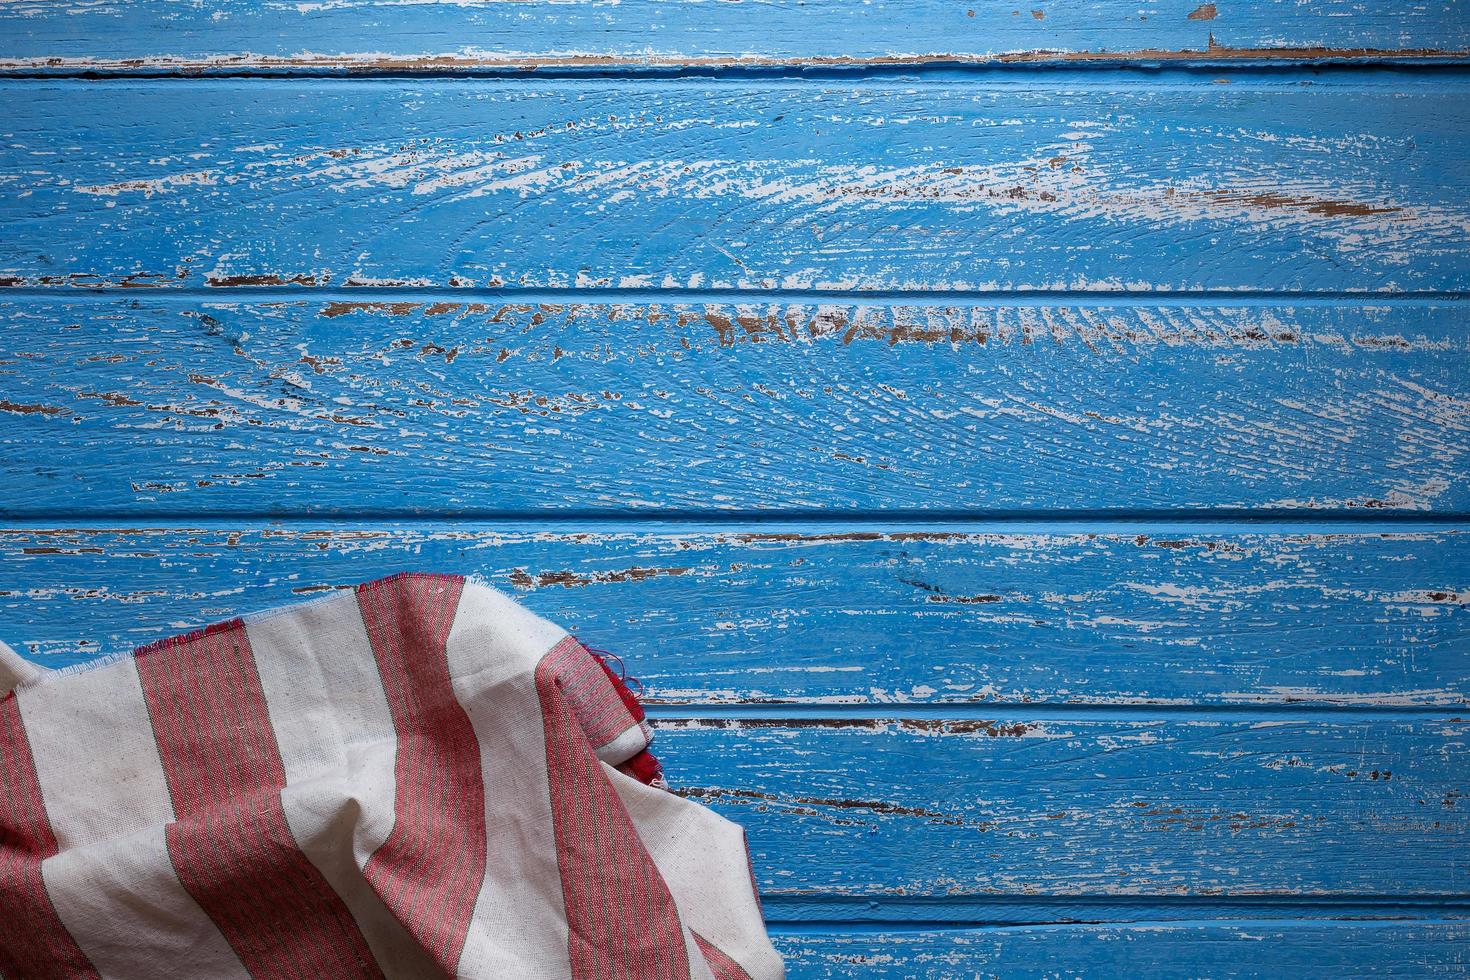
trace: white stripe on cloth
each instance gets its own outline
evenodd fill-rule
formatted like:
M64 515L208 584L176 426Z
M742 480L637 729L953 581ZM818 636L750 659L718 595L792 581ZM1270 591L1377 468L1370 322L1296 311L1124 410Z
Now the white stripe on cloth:
M543 728L533 674L539 655L562 639L565 632L487 587L467 581L446 648L456 696L467 712L480 745L486 805L487 853L485 882L475 907L468 940L460 962L461 975L475 977L515 977L524 980L564 980L571 975L568 950L568 932L552 822Z
M751 980L779 980L785 975L781 961L766 936L750 869L743 829L701 805L644 784L605 764L604 770L623 801L643 841L672 892L685 925L741 967Z
M302 604L244 618L287 777L282 803L290 829L303 853L322 873L347 906L384 973L391 977L434 976L433 963L410 937L361 874L363 866L386 839L394 824L394 760L396 740L392 719L356 599L350 591Z

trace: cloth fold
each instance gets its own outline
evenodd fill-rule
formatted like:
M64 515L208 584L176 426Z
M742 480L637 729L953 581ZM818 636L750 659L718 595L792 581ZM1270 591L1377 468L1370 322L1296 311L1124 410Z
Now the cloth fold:
M5 978L170 977L408 978L448 976L532 980L780 980L784 970L765 933L742 829L708 809L665 791L642 710L622 679L573 637L481 582L448 575L403 574L176 637L79 671L45 672L0 648L0 975Z

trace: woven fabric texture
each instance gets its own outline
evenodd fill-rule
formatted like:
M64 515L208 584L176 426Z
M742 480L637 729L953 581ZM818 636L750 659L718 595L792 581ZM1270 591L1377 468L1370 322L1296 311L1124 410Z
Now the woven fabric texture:
M163 641L80 671L45 672L0 648L0 977L9 978L461 977L534 980L779 980L783 966L766 937L741 828L668 790L649 748L651 731L626 684L576 639L486 585L456 576L406 573Z

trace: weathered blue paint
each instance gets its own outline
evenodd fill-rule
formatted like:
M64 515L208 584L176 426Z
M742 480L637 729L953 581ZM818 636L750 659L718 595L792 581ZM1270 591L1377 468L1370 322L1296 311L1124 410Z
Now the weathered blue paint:
M50 667L124 651L172 632L411 567L476 573L583 638L623 655L655 701L704 705L771 703L930 708L969 704L1132 705L1461 707L1470 701L1470 571L1463 528L1393 526L1220 528L1196 524L1080 523L1033 527L824 523L706 525L467 522L258 524L229 520L170 527L24 529L0 533L0 637Z
M1255 0L1227 3L1049 0L1038 5L934 0L783 0L762 3L632 0L611 3L532 0L513 3L405 4L391 0L265 3L248 0L135 0L123 3L13 1L0 7L0 66L45 70L201 70L333 68L419 70L476 67L755 65L839 65L899 62L1036 62L1116 59L1121 61L1282 59L1325 60L1464 56L1470 49L1470 20L1462 4L1442 1L1396 6L1365 0L1319 0L1310 4Z
M1247 896L1262 895L1463 896L1470 879L1470 809L1463 794L1470 757L1470 719L1432 716L1386 719L1348 717L1186 718L1135 712L1125 717L1035 717L1016 707L973 719L823 717L788 720L740 718L661 721L656 740L681 790L746 825L761 888L768 894L961 899L968 895Z
M973 980L1004 977L1008 980L1054 980L1059 977L1093 980L1223 977L1266 980L1343 980L1380 977L1463 978L1470 970L1470 924L1423 922L1288 924L1267 920L1235 924L1171 925L1080 925L952 931L843 934L839 932L780 934L775 942L786 958L789 980L848 980L857 976L877 980Z
M1062 1L1032 8L937 3L529 2L476 4L176 2L18 3L0 10L0 424L0 635L52 667L404 567L477 572L591 641L626 654L655 704L660 750L683 790L745 823L792 978L1469 975L1469 527L1470 91L1462 71L1470 41L1464 4ZM91 71L168 75L151 81L14 78Z
M616 511L955 512L959 513L1200 511L1463 514L1470 510L1470 342L1464 302L1390 305L908 305L690 302L587 305L399 298L380 290L378 301L215 302L154 300L0 304L0 415L0 512L185 515L211 511L389 515Z
M253 79L3 83L0 278L14 285L380 285L921 291L1082 290L1417 291L1470 289L1470 113L1470 88L1457 76L1439 85L1398 83L1350 81L1151 84L1031 80L1022 83L578 81L542 83L507 80L370 81Z

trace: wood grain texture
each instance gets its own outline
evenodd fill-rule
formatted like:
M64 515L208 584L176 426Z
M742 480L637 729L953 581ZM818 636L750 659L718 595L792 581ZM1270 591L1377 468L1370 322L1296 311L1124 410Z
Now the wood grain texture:
M1413 59L1463 57L1470 46L1470 18L1458 2L1437 2L1391 7L1365 0L1322 0L1309 4L1256 0L1228 3L1051 0L1039 6L948 3L937 0L818 0L741 3L530 0L514 3L405 4L391 0L320 0L298 3L262 3L251 0L136 0L98 3L8 0L0 9L0 67L11 69L224 70L288 68L417 70L512 67L711 66L841 66L901 63L1078 62Z
M536 82L494 80L253 80L6 83L0 134L0 281L12 285L367 285L891 290L1064 290L1443 291L1470 287L1470 91L1456 80L1417 85L1358 82L1119 85L1072 79L978 86L927 82Z
M778 935L774 941L786 960L788 980L1054 980L1060 976L1080 980L1238 978L1312 978L1318 980L1377 977L1464 978L1470 971L1470 926L1463 922L1313 923L1264 921L1238 924L1161 925L1088 925L944 932Z
M1020 712L980 720L882 719L711 720L659 723L655 746L674 786L746 827L760 887L769 894L959 899L974 894L1181 896L1312 895L1464 895L1470 882L1470 719L1422 718L1405 720L1145 718L1035 720Z
M424 522L409 525L292 523L284 526L107 529L25 529L0 533L0 638L48 667L119 652L172 633L400 570L475 573L592 644L621 654L654 702L958 705L1000 702L1069 705L1261 705L1460 706L1470 701L1470 586L1464 530L1224 529L1160 525L1090 529L1085 525L989 532L930 526L749 525L561 526Z
M391 298L253 302L139 299L73 303L33 301L0 304L0 512L13 516L39 513L161 515L268 512L383 515L650 511L913 512L947 513L1208 511L1456 514L1470 509L1470 337L1465 303L1379 305L892 305L861 303L523 303Z

